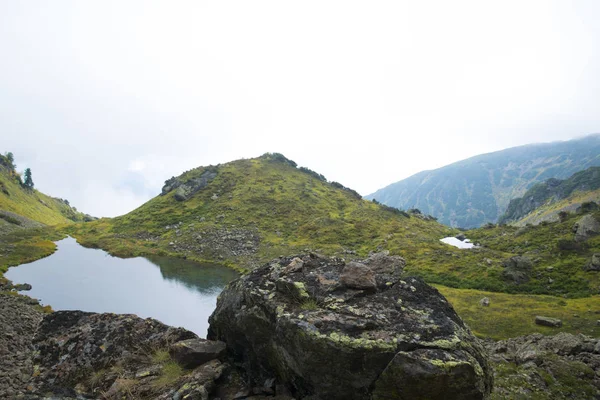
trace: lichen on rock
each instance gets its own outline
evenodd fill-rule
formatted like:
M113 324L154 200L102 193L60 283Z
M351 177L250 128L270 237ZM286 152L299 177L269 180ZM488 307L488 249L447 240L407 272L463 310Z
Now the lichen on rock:
M482 346L439 292L418 278L403 276L404 259L379 253L352 265L341 258L327 258L314 254L291 257L282 257L231 283L219 297L217 308L210 318L209 339L224 341L233 360L242 365L252 383L259 384L273 377L286 386L298 398L310 396L323 399L486 399L492 389L492 375ZM360 276L359 281L369 285L349 285L341 279L349 264ZM299 265L302 260L302 268L288 268L290 264Z

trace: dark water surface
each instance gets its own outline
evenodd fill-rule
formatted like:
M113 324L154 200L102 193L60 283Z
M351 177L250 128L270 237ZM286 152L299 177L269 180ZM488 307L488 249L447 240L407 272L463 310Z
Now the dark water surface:
M204 264L168 257L135 258L125 259L114 257L101 250L83 248L72 237L57 242L58 249L53 255L34 262L9 269L5 276L15 283L30 283L34 288L26 294L52 306L53 310L79 310L95 312L132 313L144 318L151 317L169 325L185 327L202 337L206 337L209 316L215 308L217 296L226 284L238 276L235 271L218 265Z

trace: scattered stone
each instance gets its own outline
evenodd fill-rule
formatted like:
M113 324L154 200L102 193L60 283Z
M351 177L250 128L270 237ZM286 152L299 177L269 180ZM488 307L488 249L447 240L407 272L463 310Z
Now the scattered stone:
M497 367L497 371L503 371L504 378L495 380L493 398L502 399L532 398L549 399L598 398L600 385L600 339L579 334L575 335L564 332L551 336L536 334L524 336L498 341L486 340L485 344L493 364ZM567 382L563 377L569 377ZM526 392L523 384L527 386Z
M24 284L17 284L13 286L13 289L17 291L28 291L32 289L32 287L31 285L27 283L22 283Z
M573 227L573 231L575 234L575 239L578 243L586 240L592 236L596 235L600 233L600 222L593 215L590 214L583 216L583 217L577 221Z
M300 258L296 257L292 259L292 260L285 269L285 273L291 273L301 271L303 267L304 263Z
M594 253L585 268L586 270L591 271L600 271L600 253Z
M466 237L464 233L461 233L457 235L456 234L455 238L461 241L465 241L466 239Z
M503 278L514 283L519 284L529 281L533 265L531 260L527 257L521 256L515 256L501 262L504 269L502 273Z
M479 302L480 305L486 307L488 307L490 304L490 299L487 297L483 297Z
M218 341L209 341L202 339L198 339L194 338L177 342L169 348L169 353L173 359L185 368L192 369L209 361L220 358L224 355L226 347L225 343Z
M378 288L383 288L389 282L396 282L402 275L406 262L401 256L390 256L388 251L382 251L384 252L373 253L366 259L362 263L369 267L373 273L374 273Z
M549 317L541 316L536 316L535 321L536 324L539 325L551 327L561 327L563 322L559 319Z
M373 272L369 267L363 264L355 262L349 262L342 271L340 277L340 281L345 287L360 290L374 290L377 286Z

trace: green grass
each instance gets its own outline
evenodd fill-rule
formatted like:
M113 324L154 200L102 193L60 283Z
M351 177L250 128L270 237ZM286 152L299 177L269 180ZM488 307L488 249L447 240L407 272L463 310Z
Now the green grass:
M525 226L528 224L536 225L545 220L558 220L558 213L561 211L573 212L579 206L583 203L593 201L597 203L600 202L600 189L597 190L581 192L575 192L567 198L556 202L546 204L538 208L521 219L512 224L516 226Z
M151 383L156 387L165 387L171 385L181 378L186 372L179 364L174 361L169 361L164 363L160 374L158 378Z
M68 227L68 231L86 246L102 248L117 256L164 255L184 257L200 261L213 261L240 268L261 263L283 254L289 255L309 250L346 257L345 250L354 250L358 256L366 256L370 252L384 249L407 258L407 273L423 277L426 281L452 287L510 293L547 294L558 296L585 297L600 292L600 274L584 271L583 267L593 252L600 252L600 237L590 239L582 252L556 251L559 241L573 239L571 228L578 216L572 216L565 221L527 229L502 226L489 229L482 228L468 231L467 236L485 246L481 249L466 251L443 244L438 239L459 232L435 222L393 213L374 203L359 199L349 193L286 164L262 158L238 161L218 166L218 175L210 184L187 201L177 202L172 193L156 197L125 216ZM258 252L252 256L224 254L210 247L200 248L196 238L208 236L221 229L243 229L257 233L260 238ZM527 255L536 260L533 273L528 282L516 284L503 278L502 261L515 255ZM181 175L183 180L200 176L205 169L199 168Z
M171 357L169 353L168 349L158 349L160 350L156 350L152 356L152 359L153 363L164 363L171 360Z
M26 218L48 225L65 224L74 221L83 221L83 214L75 210L61 200L46 195L36 190L23 189L15 180L6 169L0 166L0 202L0 210L4 210L18 214Z
M49 226L43 228L31 229L14 232L0 237L0 274L4 273L9 267L31 262L52 254L56 249L55 241L62 239L65 236Z
M312 299L305 300L300 306L300 307L302 310L311 311L319 309L319 305L317 301L316 300L311 298Z
M600 328L595 321L600 320L600 296L575 299L566 299L558 297L543 295L529 295L497 293L466 289L458 289L435 285L454 307L457 312L477 336L492 338L498 340L534 333L551 334L566 332L576 334L581 333L594 337L600 337ZM539 315L562 319L563 324L562 328L553 328L536 325L534 320ZM489 307L480 306L479 301L484 297L489 297L490 303Z
M389 250L392 255L401 255L407 260L406 273L423 277L427 282L461 290L451 293L452 301L461 315L473 325L480 336L505 337L540 331L547 333L552 332L533 325L534 314L555 315L550 312L555 310L565 322L564 330L598 335L597 328L590 325L593 317L586 310L594 307L600 290L600 273L584 271L584 265L594 252L600 252L600 236L590 239L579 251L560 250L559 242L573 239L572 226L580 216L571 215L565 221L524 228L496 226L466 231L468 237L484 246L478 249L463 250L441 243L439 239L459 232L434 221L398 213L357 197L351 192L302 171L287 163L263 156L255 159L236 161L214 167L218 172L216 178L186 201L175 201L173 192L156 197L125 216L66 226L61 230L74 236L85 246L102 248L117 256L162 255L185 257L192 260L217 262L240 269L251 268L275 257L312 251L343 257L365 257L372 251ZM199 243L216 232L239 229L256 233L260 240L256 254L232 255L209 246L201 248ZM503 261L515 255L525 255L534 261L529 281L517 284L503 278ZM477 291L495 292L492 307L487 310L489 316L507 321L494 322L479 314ZM184 173L179 179L183 181L199 177L207 169L202 167ZM533 300L509 294L530 295L550 295L554 297L533 296ZM553 310L553 303L565 300L567 305ZM525 303L528 315L517 315ZM486 321L491 328L479 325L476 321ZM348 249L356 253L351 256L347 254Z
M243 267L246 262L261 262L283 254L299 253L309 249L327 254L344 254L344 250L351 249L363 256L380 248L408 257L422 246L439 246L437 239L455 231L433 221L397 214L371 202L358 198L349 191L338 188L284 163L263 157L257 159L237 161L218 166L218 175L210 184L187 201L179 202L173 198L173 193L156 197L127 215L110 220L100 220L92 223L70 227L70 231L83 245L103 248L116 255L129 255L158 254L183 256L204 261L215 261ZM180 246L198 249L196 235L209 235L215 230L236 228L256 232L260 238L258 252L252 256L233 256L218 253L209 248L196 251L176 251L168 244L175 241ZM199 168L183 174L181 179L185 180L200 176L205 169ZM165 228L180 223L178 230Z

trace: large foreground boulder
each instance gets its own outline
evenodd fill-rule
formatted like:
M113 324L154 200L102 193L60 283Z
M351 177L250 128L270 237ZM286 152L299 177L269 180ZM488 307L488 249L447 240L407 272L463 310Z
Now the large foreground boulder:
M219 298L216 310L210 318L209 339L224 341L232 357L243 366L252 384L259 385L274 378L286 386L297 398L328 399L486 399L492 389L492 373L482 346L439 292L418 278L402 277L403 259L380 253L358 263L346 263L341 259L310 255L278 259L229 284Z

